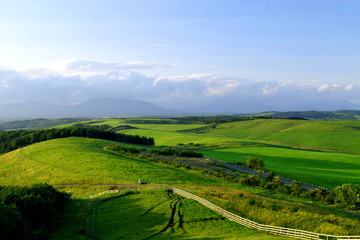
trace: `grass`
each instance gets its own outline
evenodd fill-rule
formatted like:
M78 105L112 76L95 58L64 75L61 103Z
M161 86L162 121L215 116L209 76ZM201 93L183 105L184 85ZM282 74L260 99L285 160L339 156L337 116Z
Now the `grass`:
M78 209L77 214L70 215L65 213L60 218L68 217L68 221L58 221L58 231L53 234L51 240L68 239L97 239L101 240L122 239L212 239L243 239L248 240L263 239L284 240L288 238L271 235L246 228L225 219L205 207L190 199L184 199L176 195L168 195L165 190L141 189L137 194L133 194L127 195L122 193L103 196L93 202L84 200L78 200L72 203L74 206L69 208L73 214L75 205ZM173 224L169 225L170 219L173 219ZM173 216L171 207L175 210Z
M34 144L29 146L0 156L0 183L8 185L25 185L42 182L46 182L50 184L85 184L108 183L137 183L138 179L146 182L160 184L191 183L216 184L215 180L208 177L204 176L199 172L193 171L186 171L183 169L155 163L143 160L131 159L103 150L103 146L114 144L114 142L96 139L80 138L72 138L58 139Z
M360 156L356 155L340 153L319 152L270 147L244 147L242 148L236 148L212 150L208 150L202 151L205 155L214 158L233 163L244 163L249 156L254 156L264 160L266 169L272 170L281 175L287 177L318 186L324 186L330 188L346 183L360 183Z
M216 128L211 128L201 133L210 136L222 136L228 138L232 138L261 141L266 141L272 143L280 143L287 145L301 148L324 149L342 152L360 153L360 142L358 142L360 126L360 121L320 121L298 120L289 120L272 119L268 120L259 120L235 122L222 124L218 124Z
M244 217L260 223L298 229L327 234L342 235L360 235L360 218L355 214L352 215L345 212L338 212L335 215L333 210L328 208L322 208L304 203L284 201L283 199L268 198L233 188L213 186L209 187L204 186L200 187L184 186L188 191L203 197L208 200L229 211Z
M80 184L81 186L60 187L65 190L74 192L74 200L68 207L68 215L60 217L59 223L64 225L53 235L53 239L88 239L89 232L95 234L97 239L139 239L138 231L145 238L152 235L154 239L239 239L286 239L265 234L241 227L237 224L223 220L209 210L188 199L179 200L158 190L141 190L139 194L115 197L103 196L94 202L85 198L90 195L110 187L107 186L91 186L98 183L137 183L138 178L153 184L180 185L212 201L229 210L264 223L303 228L313 225L317 228L307 228L312 231L325 231L341 234L353 229L360 229L358 216L347 216L332 209L326 209L294 202L257 195L261 190L248 188L203 174L198 171L182 169L143 160L129 158L103 150L104 146L115 144L110 141L82 138L66 138L53 140L35 144L0 156L0 183L8 185L25 185L41 182L53 184ZM231 162L243 162L247 156L257 156L265 161L266 167L284 176L290 176L304 182L330 187L349 182L359 183L359 155L343 152L360 153L360 144L357 140L360 122L354 121L327 122L323 121L279 120L258 120L218 124L216 128L196 129L207 125L199 124L131 124L122 119L100 119L86 122L94 125L106 124L114 127L127 124L138 128L121 131L126 133L154 137L157 145L200 144L205 150L206 155ZM176 211L173 226L165 231L161 232L169 221L170 202L178 201L179 211ZM321 149L330 152L298 150L302 148ZM299 149L292 149L269 146L274 145L290 146ZM255 200L253 205L246 198ZM240 191L244 197L239 199ZM89 220L93 227L89 229ZM289 225L293 221L298 225ZM186 133L181 130L191 130Z

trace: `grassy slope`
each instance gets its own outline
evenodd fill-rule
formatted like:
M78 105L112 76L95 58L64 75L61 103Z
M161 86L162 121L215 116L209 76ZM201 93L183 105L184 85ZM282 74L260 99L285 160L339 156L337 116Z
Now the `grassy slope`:
M100 239L104 240L117 239L146 239L152 237L151 239L241 239L249 240L262 239L274 239L279 240L288 238L279 237L260 232L243 227L235 223L226 220L196 202L189 199L178 199L179 196L166 195L166 190L141 189L139 193L123 196L120 194L111 194L105 195L95 200L91 200L88 205L93 205L88 216L81 215L77 215L77 221L73 219L74 216L66 215L68 220L65 225L52 235L52 240L58 240L66 238L79 239ZM171 209L177 201L173 225L163 231L168 224L171 214Z
M220 136L251 140L274 142L275 143L282 143L286 145L301 147L306 147L314 149L324 149L347 152L360 153L360 143L358 140L360 136L360 121L319 121L297 120L254 120L252 121L247 121L219 124L214 130L213 128L203 133L206 135L213 136Z
M28 184L40 182L47 182L51 184L65 184L84 183L88 184L97 183L137 183L138 178L153 183L164 183L168 184L177 183L199 183L214 184L215 181L203 176L199 172L191 171L185 171L181 169L145 161L126 158L103 150L103 147L115 142L94 139L80 138L68 138L64 139L59 139L38 143L0 156L0 182L3 184Z
M243 161L248 155L254 155L264 159L268 168L282 175L316 185L332 187L346 183L359 183L359 168L360 160L359 155L305 151L268 147L246 147L238 148L235 143L250 141L302 148L320 149L330 151L360 153L360 121L324 121L263 119L259 120L246 121L218 124L216 128L209 128L198 133L184 132L178 132L178 130L192 129L206 125L157 124L129 124L138 128L122 131L129 134L136 134L155 138L157 145L176 145L180 143L196 143L208 146L220 146L226 149L206 151L207 155L223 160L232 162L237 161ZM107 124L113 126L124 124L124 120L118 119L90 121L94 124Z
M190 171L144 161L125 158L120 156L103 150L103 146L113 143L109 141L83 138L68 138L53 140L32 145L4 155L0 157L0 180L1 184L13 184L20 185L29 184L37 182L47 182L53 184L59 184L80 183L84 184L103 183L136 183L137 179L149 180L152 183L186 183L206 185L213 185L226 184L226 182L217 182L209 177L203 175L198 172ZM218 238L221 239L231 239L231 235L225 235ZM83 193L83 197L86 192L89 197L88 190L80 189ZM209 227L208 223L202 223L205 229ZM113 239L109 236L104 236L100 239ZM206 230L202 230L203 234L198 236L206 236ZM231 227L223 226L224 230ZM72 191L78 191L74 186ZM103 224L103 220L100 220L99 224ZM277 239L275 236L268 239ZM125 216L126 220L131 216ZM80 205L83 206L86 201ZM181 234L181 238L185 237Z

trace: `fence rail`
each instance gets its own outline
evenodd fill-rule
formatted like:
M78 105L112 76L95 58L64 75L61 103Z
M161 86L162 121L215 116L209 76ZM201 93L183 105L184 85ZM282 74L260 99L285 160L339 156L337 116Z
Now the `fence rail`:
M192 199L209 208L232 221L236 222L244 226L262 231L268 232L273 234L300 239L312 239L335 240L346 240L344 239L353 240L360 240L360 236L340 236L330 235L301 230L282 227L262 224L253 221L239 216L219 207L218 206L203 198L193 194L180 189L174 187L173 192L185 197Z

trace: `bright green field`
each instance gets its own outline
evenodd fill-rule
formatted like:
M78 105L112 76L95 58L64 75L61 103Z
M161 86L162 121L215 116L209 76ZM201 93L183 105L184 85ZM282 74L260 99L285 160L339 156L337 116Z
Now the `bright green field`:
M235 163L239 162L244 163L248 156L255 156L263 160L264 160L266 169L272 170L281 175L288 177L318 186L323 186L331 188L346 183L360 183L360 155L355 155L339 153L318 152L270 147L244 147L242 148L211 150L202 151L205 155L213 158L220 159L227 162Z
M178 196L168 195L165 190L142 189L138 194L134 194L123 196L121 194L108 194L97 199L89 210L90 214L80 219L82 215L77 215L77 220L83 222L82 226L74 226L76 222L70 217L66 223L61 226L60 230L54 233L51 239L56 240L64 239L64 237L75 239L95 239L102 240L125 239L215 239L238 239L253 240L258 239L273 240L289 239L260 232L243 227L233 222L224 219L207 208L190 199L183 199ZM171 217L171 209L176 206L172 225L168 228L166 228ZM79 234L79 229L87 229L86 234Z
M165 145L169 146L174 146L181 143L186 144L191 143L211 145L220 144L224 142L230 142L238 140L234 138L222 137L218 137L206 136L195 134L178 132L160 131L156 130L138 129L133 129L131 130L120 131L127 134L140 135L142 136L153 137L157 146L161 146Z
M272 143L280 143L297 147L304 147L314 149L324 149L347 152L360 153L360 121L320 121L298 120L281 120L274 119L270 120L259 120L235 122L231 123L220 124L214 129L210 129L202 133L209 136L219 136L250 140L265 141Z
M206 151L207 155L226 161L244 161L248 155L257 156L265 161L266 167L281 175L299 180L306 183L333 188L344 183L360 183L360 157L356 154L360 154L360 121L320 121L298 120L262 119L258 120L245 121L217 124L215 128L210 128L196 132L195 127L202 127L207 125L157 124L128 124L139 128L120 131L129 134L135 134L154 138L157 146L168 145L175 146L180 143L185 144L191 143L200 144L204 146L224 149ZM318 149L330 152L308 151L271 147L238 147L243 143L250 141L255 145L264 143L274 145L290 146L299 149ZM108 119L101 123L116 126L124 124L124 119ZM178 132L186 129L191 129L191 132ZM353 154L340 154L345 153L355 153Z
M42 182L46 182L50 184L83 184L106 183L137 183L138 179L151 183L164 184L184 183L207 184L216 184L215 180L205 176L196 171L186 171L182 169L154 163L148 161L132 159L123 157L104 150L103 147L107 145L114 144L114 142L95 139L83 138L77 138L56 139L31 145L27 147L0 156L0 184L7 184L22 185Z

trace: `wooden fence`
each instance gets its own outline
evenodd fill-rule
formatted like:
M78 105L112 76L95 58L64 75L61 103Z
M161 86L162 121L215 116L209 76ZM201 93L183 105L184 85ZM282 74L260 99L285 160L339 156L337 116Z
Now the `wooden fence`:
M173 192L185 197L192 199L209 208L232 221L236 222L244 226L262 231L268 232L273 234L300 239L313 239L336 240L343 240L347 239L356 240L360 240L360 236L341 236L329 235L300 230L282 227L260 224L227 211L223 209L203 198L190 193L180 189L174 187Z

